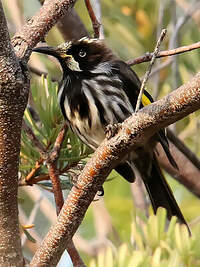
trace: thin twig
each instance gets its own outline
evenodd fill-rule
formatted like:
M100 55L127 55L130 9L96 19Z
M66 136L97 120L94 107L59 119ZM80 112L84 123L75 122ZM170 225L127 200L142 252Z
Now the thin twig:
M183 46L173 49L169 50L161 51L157 54L156 58L167 57L167 56L171 56L187 52L200 48L200 42L198 42L187 46ZM144 62L148 62L152 59L153 55L153 53L146 53L146 54L137 58L126 61L127 64L131 66L134 65L139 64Z
M20 179L19 184L19 186L24 186L37 184L42 181L46 181L50 180L49 174L41 174L38 176L33 176L29 175L31 176L28 175L25 179ZM29 179L26 178L28 177Z
M38 159L40 160L36 161L35 166L29 173L25 178L26 179L20 179L19 184L20 185L28 185L26 184L32 185L33 183L33 181L32 181L34 178L36 173L40 168L42 165L44 161L44 159Z
M165 29L163 29L158 40L154 51L153 54L149 67L142 82L141 89L140 87L140 92L138 97L136 106L135 111L135 113L136 111L137 113L140 108L141 103L142 99L142 96L144 92L147 81L151 72L152 67L155 61L157 54L158 56L159 48L167 32L167 30Z
M196 8L192 7L189 12L180 18L176 24L175 29L170 39L169 44L169 50L167 51L163 51L159 52L157 58L161 57L170 56L176 55L182 53L187 52L200 48L200 42L187 46L177 47L179 48L171 49L176 46L174 45L176 37L177 37L178 33L182 27L184 25L197 9L199 9L199 4L196 4L195 7ZM171 57L154 68L153 68L151 73L150 76L151 77L157 73L157 72L173 63L173 57ZM142 61L142 56L140 57L135 59L136 64L140 64L140 63L144 62L146 61ZM151 54L147 54L148 57ZM134 66L135 65L133 61L132 62ZM165 52L167 52L166 56L165 53Z
M49 174L52 184L52 185L56 207L57 215L59 214L64 202L63 196L60 183L59 174L56 166L56 162L54 162L47 165L48 166L48 170Z
M94 38L99 38L100 32L100 25L101 25L98 21L91 5L90 0L85 0L85 4L87 8L93 27L94 33Z
M104 31L102 21L102 15L101 4L101 0L90 0L91 2L91 4L93 8L93 10L100 25L99 34L98 38L100 39L104 39L105 38L104 33Z
M58 158L61 148L63 142L67 131L68 127L66 123L67 122L64 122L58 135L54 144L54 146L49 155L47 160L46 161L48 164L56 161Z

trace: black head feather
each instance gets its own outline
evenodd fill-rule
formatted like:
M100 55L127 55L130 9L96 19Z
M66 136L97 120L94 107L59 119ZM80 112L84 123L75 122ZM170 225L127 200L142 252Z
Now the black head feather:
M71 55L75 61L79 64L79 67L81 71L86 71L95 69L98 65L98 64L106 62L117 59L117 58L109 48L105 45L103 41L98 39L93 39L83 38L77 41L73 41L67 46L66 53L67 55ZM66 61L66 64L68 64L68 61Z

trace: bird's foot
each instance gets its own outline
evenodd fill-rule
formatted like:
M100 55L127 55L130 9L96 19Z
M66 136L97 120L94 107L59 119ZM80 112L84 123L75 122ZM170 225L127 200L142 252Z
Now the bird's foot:
M106 126L105 133L106 137L108 140L116 135L121 127L121 123L117 123L115 124L109 124Z
M103 186L101 186L98 191L93 201L98 201L103 195L104 197L104 191Z
M104 196L104 190L102 185L97 193L97 196L100 197Z

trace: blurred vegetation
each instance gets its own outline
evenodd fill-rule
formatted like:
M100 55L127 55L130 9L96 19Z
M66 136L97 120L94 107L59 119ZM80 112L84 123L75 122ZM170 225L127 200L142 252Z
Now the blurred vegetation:
M153 216L141 226L136 225L135 214L142 213L134 208L130 187L114 170L110 175L111 179L104 184L105 194L105 205L110 217L110 223L116 233L109 232L106 237L112 245L106 251L99 254L96 260L91 260L91 254L82 253L84 260L90 267L113 266L200 266L199 252L200 244L198 240L199 228L200 201L174 180L169 178L170 184L186 219L191 225L193 236L189 238L185 228L175 225L174 219L170 224L169 230L165 233L165 216L163 211L159 213L158 217ZM105 36L105 40L108 44L122 59L126 60L137 57L153 50L156 42L159 27L168 29L168 33L162 45L162 50L167 50L176 25L180 18L184 17L189 8L196 1L177 1L167 0L163 1L139 0L116 0L110 1L102 0L102 20ZM27 108L24 118L26 122L33 130L36 136L49 152L52 148L63 121L57 102L57 83L52 83L51 78L59 80L61 75L58 63L49 59L45 56L33 55L32 60L33 65L49 73L48 79L32 74L31 92L32 96L30 103L31 107L35 110L33 115ZM159 98L168 93L186 81L199 70L200 54L198 49L176 57L176 61L152 75L148 83L148 91ZM41 204L33 221L35 225L34 231L42 238L57 215L52 207L51 183L47 180L39 182L37 186L20 188L20 206L28 219L37 202L34 197L42 191L43 198L49 200L44 209ZM59 177L62 181L62 187L66 196L72 184L72 180L84 165L90 155L91 151L76 138L72 132L68 131L57 165L59 170L63 170L67 165L80 160L80 166L64 173ZM176 123L173 129L195 154L200 155L199 134L199 111ZM36 148L23 131L20 165L20 175L24 179L35 166L37 161L40 161L41 157ZM178 33L176 46L187 45L199 41L199 33L200 21L193 16L182 27ZM99 229L94 213L95 203L93 208L90 208L84 221L80 227L79 232L89 245L93 245L92 241L97 241ZM33 16L40 6L39 1L35 0L28 1L19 0L19 14L26 20ZM89 17L83 1L77 1L75 8L91 35L93 31ZM14 15L9 1L4 0L11 36L17 29L16 21L17 11ZM62 35L55 26L44 39L50 45L57 45L64 41ZM28 258L34 253L35 247L27 241L23 247ZM140 77L144 75L148 62L133 67ZM47 168L44 162L35 174L36 178L47 173ZM165 58L156 61L155 68L169 59ZM163 5L164 13L159 23L160 5ZM105 218L103 214L101 220L103 224ZM29 230L33 237L38 236Z
M131 240L130 244L126 243L123 244L115 250L112 250L110 246L106 251L99 253L96 260L95 259L91 260L89 266L92 267L147 267L151 266L154 267L179 267L183 266L187 267L194 266L200 266L200 256L199 252L200 248L200 241L198 237L200 229L198 226L198 229L191 238L185 225L177 224L174 216L166 228L166 210L159 208L156 215L151 215L148 220L143 221L142 225L138 224L134 217L131 227Z

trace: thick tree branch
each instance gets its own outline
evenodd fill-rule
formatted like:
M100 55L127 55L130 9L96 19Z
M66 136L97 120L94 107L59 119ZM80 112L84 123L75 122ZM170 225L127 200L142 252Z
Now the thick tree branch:
M13 37L12 42L15 48L16 53L18 57L28 60L29 56L30 56L31 50L37 43L43 39L45 35L58 21L61 18L68 12L68 10L72 8L76 0L56 0L54 1L50 0L46 0L43 5L40 9L22 29Z
M138 113L134 114L123 123L121 128L116 136L108 140L105 140L95 152L93 156L89 161L80 175L76 184L72 189L67 199L64 204L57 221L56 225L53 226L45 238L41 246L37 251L30 265L31 266L37 266L43 263L43 266L56 265L63 252L63 245L71 239L81 222L89 205L90 204L99 188L105 180L108 174L111 170L120 160L125 154L143 144L156 132L160 129L182 118L200 108L200 72L193 79L162 99L141 109Z
M20 66L10 42L10 38L1 2L0 0L0 81L0 127L1 125L0 134L0 233L1 237L0 256L0 266L23 266L23 257L22 257L19 231L18 212L17 199L18 177L18 169L20 145L21 126L23 114L28 95L28 80L26 76L27 73L22 73Z

